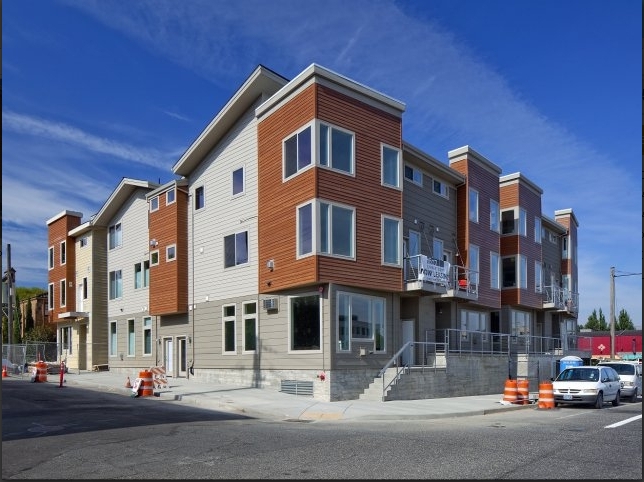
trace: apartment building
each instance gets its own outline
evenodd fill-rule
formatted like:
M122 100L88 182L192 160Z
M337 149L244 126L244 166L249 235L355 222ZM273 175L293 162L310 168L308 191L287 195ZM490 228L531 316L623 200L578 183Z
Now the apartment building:
M104 241L105 268L92 270L93 282L75 278L76 283L102 284L105 313L91 318L106 340L109 369L125 372L163 364L168 376L260 386L287 391L294 383L321 400L357 399L386 366L410 366L427 363L427 346L456 338L460 346L500 340L490 334L506 334L506 357L494 357L501 384L507 373L507 354L534 335L555 337L576 326L576 248L577 222L572 210L557 211L553 220L541 214L541 189L520 173L502 176L502 169L467 145L449 152L447 165L403 140L404 103L314 63L290 81L259 65L171 169L178 179L162 185L125 178L86 228ZM72 213L50 225L50 246L80 237L80 213ZM57 305L56 289L72 275L57 266L50 271L50 305ZM90 319L59 309L60 328ZM83 270L76 245L71 259ZM485 382L474 388L484 394ZM487 383L494 394L500 388Z

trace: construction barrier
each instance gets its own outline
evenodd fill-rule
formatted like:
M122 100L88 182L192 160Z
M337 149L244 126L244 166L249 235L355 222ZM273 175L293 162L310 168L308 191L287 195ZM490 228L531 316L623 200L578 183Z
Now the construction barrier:
M517 399L517 380L508 379L505 383L503 402L508 403L516 403Z
M35 381L38 382L47 382L47 368L48 370L47 364L43 361L38 361L36 364L36 374Z
M153 388L154 390L153 381L153 376L151 371L146 370L139 372L139 378L141 382L139 389L140 396L153 396Z
M522 405L529 404L529 379L518 379L517 382L517 399L516 404Z
M168 383L166 377L166 371L164 366L154 366L149 369L153 375L153 385L159 388L163 388L161 387L168 388Z
M539 388L538 409L550 409L555 408L554 396L553 391L553 384L550 382L542 382L539 384Z

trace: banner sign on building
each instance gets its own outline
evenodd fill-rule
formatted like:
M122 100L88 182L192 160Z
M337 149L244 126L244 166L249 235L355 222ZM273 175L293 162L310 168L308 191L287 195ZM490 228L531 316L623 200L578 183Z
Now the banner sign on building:
M419 261L419 269L418 280L434 283L447 286L449 279L450 263L442 260L432 259L425 256L421 255Z

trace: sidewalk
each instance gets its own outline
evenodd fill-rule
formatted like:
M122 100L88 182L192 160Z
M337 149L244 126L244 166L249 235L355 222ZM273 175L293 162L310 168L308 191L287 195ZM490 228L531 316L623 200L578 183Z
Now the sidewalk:
M315 421L326 420L411 420L469 416L529 408L538 409L536 404L517 405L504 403L502 394L433 399L393 401L386 402L354 400L331 402L317 401L310 397L292 395L275 390L209 383L182 378L169 378L167 388L153 388L154 396L138 397L168 403L194 404L200 408L238 413L259 418L283 420ZM133 390L126 387L127 375L107 371L99 372L65 373L64 385L132 396ZM49 375L46 383L60 385L59 375ZM27 374L10 378L31 382ZM130 376L130 382L134 385L134 379Z

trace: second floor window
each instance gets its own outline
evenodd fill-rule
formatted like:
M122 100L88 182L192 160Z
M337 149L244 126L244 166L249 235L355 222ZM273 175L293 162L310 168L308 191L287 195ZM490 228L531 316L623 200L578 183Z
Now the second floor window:
M389 217L383 217L382 226L382 240L383 245L382 250L382 260L384 264L390 264L400 266L401 262L401 244L401 220Z
M400 186L401 169L400 156L400 150L389 146L383 145L382 148L382 158L381 162L382 166L382 185L399 188Z
M66 264L66 242L64 241L60 243L60 264L62 265Z
M224 239L224 267L226 268L248 263L248 232L244 231L226 236Z
M48 266L50 270L53 269L55 264L54 259L54 247L49 247L48 252Z
M109 227L108 232L108 245L109 249L113 249L122 246L122 234L121 223L117 223Z
M490 230L499 233L500 231L500 221L499 217L500 215L499 202L490 198Z
M120 270L119 270L109 272L109 299L112 300L117 299L122 297L122 275Z
M350 207L319 201L313 201L297 208L297 255L301 256L314 253L321 253L340 256L353 257L355 248L355 210Z
M312 151L312 143L311 126L309 125L285 140L283 144L283 157L284 163L283 170L285 179L289 178L301 170L311 165L313 160Z
M354 155L354 138L352 133L324 124L320 124L319 129L320 141L319 164L348 173L353 173Z
M156 196L150 199L150 211L153 212L158 210L159 208L159 198L160 197Z
M205 197L204 188L205 187L201 186L195 189L194 208L196 210L198 210L202 209L205 205Z
M478 223L479 219L479 195L478 191L470 188L469 191L469 219L470 221Z
M166 248L166 261L174 261L176 258L176 245L171 245Z
M237 169L232 172L232 194L233 196L244 193L244 171L243 167Z
M65 308L66 304L66 280L64 279L60 281L60 306Z

